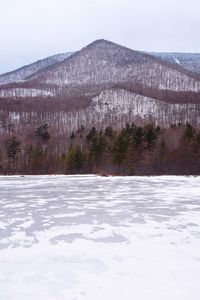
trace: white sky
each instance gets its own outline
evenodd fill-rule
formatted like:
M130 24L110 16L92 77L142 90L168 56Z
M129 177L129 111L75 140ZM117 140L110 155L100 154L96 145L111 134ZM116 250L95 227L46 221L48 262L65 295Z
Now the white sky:
M85 0L0 0L0 8L1 12L0 21L0 73L2 73L32 62L38 59L54 54L78 50L96 39L103 38L116 42L131 48L147 51L163 51L196 52L200 53L200 0Z

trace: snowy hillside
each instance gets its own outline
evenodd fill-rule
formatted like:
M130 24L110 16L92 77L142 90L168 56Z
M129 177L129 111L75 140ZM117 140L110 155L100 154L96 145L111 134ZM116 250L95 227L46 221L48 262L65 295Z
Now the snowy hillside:
M150 54L163 60L175 64L177 64L188 70L196 73L200 75L200 54L196 53L192 54L193 53L150 53Z
M197 104L173 104L142 96L125 90L119 89L113 89L111 90L107 90L103 92L98 96L92 99L91 105L90 109L92 110L95 117L99 124L110 125L110 124L115 126L118 123L119 127L125 126L126 122L134 121L136 124L144 122L149 122L153 121L162 126L168 126L171 124L181 122L189 122L197 124L200 124L200 106ZM115 120L117 115L118 122Z
M11 82L14 78L19 82L0 86L0 98L11 101L15 99L29 101L36 99L40 101L56 101L56 112L55 103L46 107L53 112L46 120L44 108L43 120L46 124L56 120L52 114L61 113L59 131L63 122L71 129L83 125L94 124L98 125L102 123L115 126L131 120L154 120L157 124L168 125L173 123L189 121L194 124L200 124L200 82L195 74L179 65L194 62L196 58L192 54L190 60L173 54L167 55L168 59L164 59L165 55L157 57L143 52L133 50L105 40L97 40L79 51L72 54L65 54L51 57L11 73L6 80ZM28 121L35 115L27 105L22 105L22 110L29 112ZM26 112L19 119L26 123ZM40 112L40 105L38 105L36 115ZM0 80L6 79L1 75ZM11 110L15 111L16 107Z
M31 98L38 97L43 97L52 96L53 98L54 94L50 91L47 91L42 89L36 88L19 88L15 87L17 88L11 88L7 90L4 90L0 91L0 97L3 98L12 98L12 97L16 98L20 98L33 97Z
M76 131L83 126L88 130L94 126L98 129L104 129L109 126L120 129L125 126L128 122L132 123L133 122L138 125L154 122L158 125L165 127L169 127L174 124L189 122L194 125L200 125L200 104L189 103L182 103L175 104L162 101L136 94L122 89L114 88L105 90L97 96L92 98L88 107L69 111L58 110L51 112L47 111L40 113L41 112L17 113L10 112L8 116L9 122L14 126L16 131L19 131L30 124L35 124L37 127L38 118L42 124L48 123L53 131L61 135L71 134L71 132ZM0 125L0 131L2 130Z
M18 69L11 72L0 75L0 85L22 81L26 79L27 77L36 73L44 68L54 64L62 61L71 55L73 53L62 53L64 54L59 54L45 58L46 59L40 60L38 61L26 66L24 66Z
M67 60L40 72L37 74L30 77L30 79L34 79L34 84L55 85L62 87L67 87L68 93L74 89L86 88L91 94L92 86L95 92L97 90L102 90L102 86L107 87L111 87L117 84L128 84L134 86L139 86L155 89L175 91L200 91L200 83L175 67L172 66L165 63L161 60L147 54L129 49L108 41L102 40L98 40L89 45L73 55Z
M196 92L200 91L200 82L187 74L187 72L174 65L167 63L162 60L150 55L138 51L134 51L111 42L103 40L97 40L80 51L73 54L67 59L58 63L42 69L30 76L26 72L26 78L28 78L22 87L30 88L34 90L39 87L44 89L48 92L54 88L54 97L68 97L80 95L93 95L113 86L119 86L124 88L128 87L135 92L139 91L147 96L147 92L156 91L157 98L159 98L159 91L184 92ZM7 92L10 96L10 91L6 88L3 92L6 98ZM4 88L4 87L1 88L1 92ZM31 94L28 92L27 96ZM19 83L18 87L21 87ZM153 96L149 94L148 96Z

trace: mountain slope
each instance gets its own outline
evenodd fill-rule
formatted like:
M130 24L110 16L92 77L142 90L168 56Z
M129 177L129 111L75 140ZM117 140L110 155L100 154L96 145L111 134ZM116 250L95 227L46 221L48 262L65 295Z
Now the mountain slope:
M24 80L29 76L34 74L46 67L62 61L71 55L73 53L62 53L64 54L59 54L51 56L33 63L22 67L16 70L0 75L0 85L19 82Z
M177 64L172 63L143 52L135 51L111 42L104 40L97 40L81 50L73 54L60 62L45 67L27 77L25 81L14 84L6 85L0 88L0 98L40 98L49 97L57 99L76 99L80 97L86 97L90 99L99 94L104 90L117 87L141 95L159 100L170 102L200 102L200 82L189 72Z
M200 74L200 54L196 53L148 53L150 54L165 61L181 66L185 69L198 74L199 76Z
M109 126L119 129L125 126L127 122L131 123L133 122L137 125L141 125L152 122L163 127L169 127L174 124L189 122L195 125L200 125L200 104L169 103L140 95L120 88L113 88L111 89L107 89L91 99L90 103L85 107L78 106L80 107L75 110L72 109L66 110L59 108L59 104L56 103L52 111L48 101L44 101L38 105L38 101L33 101L37 107L35 111L31 105L25 107L25 111L22 112L19 105L16 107L17 111L12 109L9 113L9 117L7 121L7 128L10 129L10 123L14 127L16 132L28 127L30 130L30 125L35 128L39 125L48 123L52 133L66 138L66 134L70 135L73 132L80 131L80 128L84 127L88 130L94 126L99 129L104 129ZM0 132L3 131L0 121ZM46 105L42 110L41 106L44 104ZM6 127L6 122L4 122L4 127Z
M111 124L113 126L121 128L121 127L126 125L127 122L133 122L137 124L141 124L145 123L153 122L157 123L162 126L169 126L172 124L178 124L178 122L184 123L185 122L189 122L194 124L198 124L199 120L194 116L200 115L200 104L175 104L157 100L147 97L142 96L122 89L110 89L106 90L96 97L93 98L90 106L90 110L92 110L95 117L96 122L98 122L103 128ZM118 120L116 123L116 115Z
M167 63L160 59L142 52L132 50L104 40L98 40L73 55L68 59L60 63L50 67L29 77L30 80L33 79L35 84L47 85L54 85L60 87L68 87L68 91L73 88L87 87L89 85L91 90L91 85L99 91L99 86L103 85L107 87L116 84L130 84L132 87L138 85L155 89L177 91L199 91L199 82L197 81L177 66Z

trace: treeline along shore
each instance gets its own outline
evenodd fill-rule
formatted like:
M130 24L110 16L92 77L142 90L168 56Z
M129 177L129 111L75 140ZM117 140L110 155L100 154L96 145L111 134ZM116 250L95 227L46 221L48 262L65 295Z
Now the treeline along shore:
M170 128L162 128L151 123L141 126L137 126L133 123L128 123L121 130L111 127L107 127L103 130L97 130L94 126L89 130L82 126L65 138L61 136L54 136L48 124L43 124L24 133L18 134L11 133L1 134L0 139L0 174L4 175L23 174L90 174L113 175L200 175L200 128L193 126L189 123L183 124L171 124Z

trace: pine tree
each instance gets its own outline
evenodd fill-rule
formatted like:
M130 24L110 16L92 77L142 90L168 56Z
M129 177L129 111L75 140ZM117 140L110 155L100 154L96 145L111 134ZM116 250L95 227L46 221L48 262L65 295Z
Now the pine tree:
M146 144L146 148L151 148L155 145L157 138L157 133L155 127L154 128L153 124L149 124L144 127L144 139Z
M112 151L112 159L114 163L120 165L124 160L125 159L129 144L129 137L126 131L122 130L122 131L118 137L116 139L113 146Z
M97 131L95 127L91 127L93 128L91 129L86 137L86 139L89 143L97 134Z
M187 122L186 125L185 132L184 130L184 135L183 135L185 139L190 140L194 139L196 135L196 132L194 128L191 124Z
M43 141L41 142L46 142L51 138L50 134L48 130L49 127L48 124L45 124L41 126L36 129L35 135L41 140Z
M10 162L9 163L9 171L12 171L10 172L15 173L18 167L18 161L20 157L20 153L21 151L20 146L21 142L15 137L12 137L11 140L8 141L6 149L7 155L7 156ZM11 161L11 165L10 163Z
M76 173L80 171L83 167L85 160L86 156L83 150L81 150L80 146L76 146L74 149L71 145L67 152L66 159L67 164L67 168L70 173Z
M95 135L90 141L89 146L89 150L90 156L94 161L98 163L107 147L107 143L105 137L101 134L97 135Z
M75 133L73 131L71 135L70 134L70 139L75 139L76 137Z
M106 127L105 132L105 136L110 137L108 138L112 138L114 135L113 128L111 126L107 126L109 127Z
M143 140L144 140L144 136L143 129L142 127L136 127L133 129L132 138L132 144L136 146L137 147L142 144Z
M17 159L21 150L20 147L21 142L20 141L15 138L17 137L12 137L11 140L8 141L7 148L7 157L14 160L18 160Z
M74 159L74 165L76 172L80 171L82 168L84 164L85 158L85 152L84 154L83 150L81 150L80 146L76 146L75 150Z

